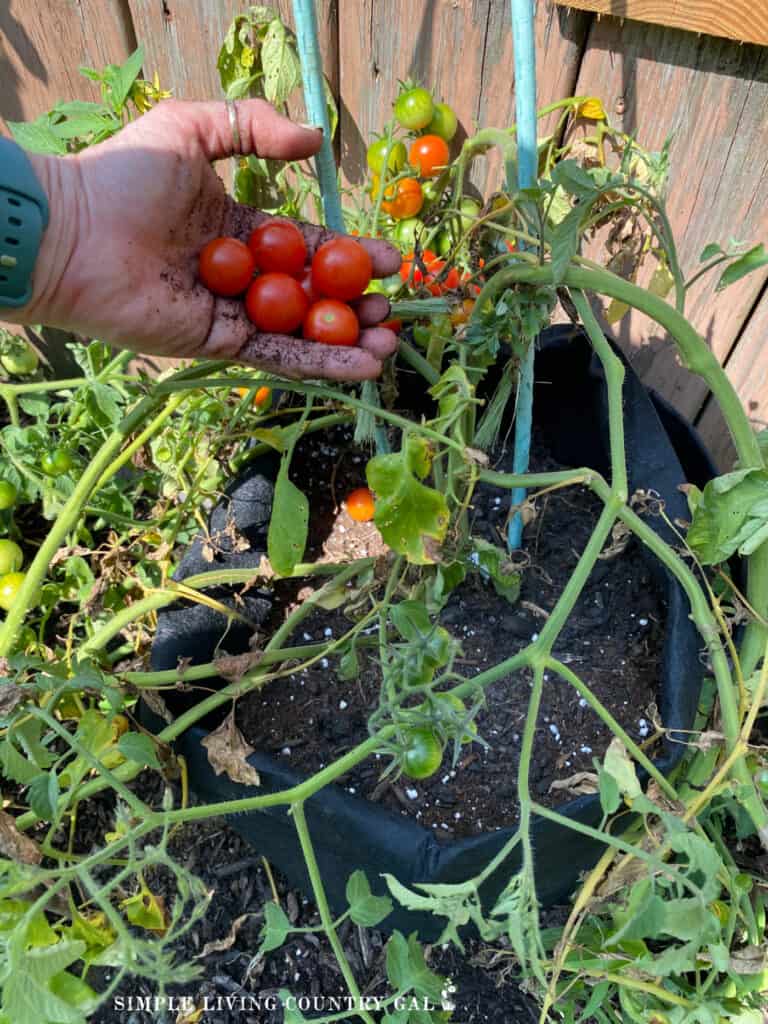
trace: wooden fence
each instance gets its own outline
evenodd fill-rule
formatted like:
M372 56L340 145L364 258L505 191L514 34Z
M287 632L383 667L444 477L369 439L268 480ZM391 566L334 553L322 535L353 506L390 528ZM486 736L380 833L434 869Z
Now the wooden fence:
M768 48L557 7L549 0L537 0L538 96L541 105L570 94L599 95L614 119L649 148L659 148L667 136L673 136L669 210L685 269L690 273L707 241L768 241ZM341 104L340 152L344 176L353 183L362 180L366 139L386 120L399 78L417 77L455 107L467 132L475 125L509 125L513 120L514 88L508 0L318 0L326 72ZM120 62L139 41L145 46L147 76L158 70L162 84L183 99L220 96L214 58L233 14L247 6L234 0L6 0L0 6L0 119L34 118L58 99L95 98L92 84L77 74L77 66ZM768 352L762 343L768 334L768 271L767 267L717 295L712 281L693 287L688 312L726 368L758 426L768 421ZM635 314L619 325L619 339L646 380L700 427L721 465L727 466L732 455L725 432L699 381L682 369L662 331ZM275 4L290 23L290 0Z

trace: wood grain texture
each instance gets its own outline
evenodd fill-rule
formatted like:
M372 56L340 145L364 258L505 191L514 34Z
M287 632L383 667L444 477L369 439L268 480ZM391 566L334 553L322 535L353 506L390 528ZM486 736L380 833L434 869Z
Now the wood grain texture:
M725 366L728 375L739 395L756 430L762 430L768 427L768 288L765 288ZM697 425L719 468L723 471L731 470L735 457L735 452L721 415L715 403L709 398Z
M686 277L697 269L700 252L711 240L727 244L731 238L746 241L765 239L768 235L768 50L719 40L698 38L685 32L627 22L602 19L592 25L577 84L577 92L601 96L614 122L635 133L646 148L659 149L668 135L673 135L668 209ZM707 395L702 382L679 368L673 348L657 327L635 313L623 319L616 333L641 375L692 420L698 414ZM725 291L715 294L716 276L693 287L685 311L721 361L725 361L768 275L768 268L747 277ZM620 99L624 105L623 117L615 114Z
M555 0L558 4L582 10L682 29L690 31L768 46L768 0L656 0Z
M78 73L78 66L85 65L99 68L108 63L122 63L133 48L133 36L121 0L1 0L0 5L0 117L4 120L30 120L43 113L59 100L99 100L99 88Z
M508 0L344 0L339 21L342 110L342 170L347 181L357 183L364 178L365 148L374 132L381 132L391 112L400 79L416 78L457 111L463 134L472 133L476 125L503 127L514 122L514 85ZM571 94L590 17L557 9L550 0L539 0L536 18L539 106ZM474 179L482 186L489 174L480 167Z

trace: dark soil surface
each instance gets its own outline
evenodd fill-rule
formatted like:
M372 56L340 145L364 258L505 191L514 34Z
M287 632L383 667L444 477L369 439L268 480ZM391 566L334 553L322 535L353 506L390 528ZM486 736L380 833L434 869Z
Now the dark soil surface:
M664 616L663 604L635 541L618 537L605 549L554 648L554 655L573 670L634 738L642 740L652 734ZM459 762L452 768L449 751L438 774L423 781L380 779L385 760L364 762L338 781L350 791L417 819L441 838L470 835L513 824L517 818L516 773L530 695L531 673L523 670L490 684L475 722L488 747L476 742L462 748ZM468 577L442 612L441 623L461 642L462 654L454 667L468 678L514 655L536 636L567 582L599 516L601 504L587 489L569 488L543 498L523 537L529 559L519 602L512 606L476 573ZM238 725L251 745L285 759L292 767L309 774L340 756L367 737L367 720L379 702L380 672L373 655L362 655L359 679L343 682L334 675L335 662L324 659L238 702ZM538 721L530 782L535 799L554 807L594 787L594 763L606 750L612 734L571 685L548 672ZM340 505L345 494L364 483L364 459L351 443L348 432L338 429L331 444L308 437L296 454L291 473L311 498L311 557L335 560L381 553L384 547L373 523L355 524ZM472 513L474 534L503 546L507 492L484 484L477 492ZM339 636L351 627L343 612L317 612L306 620L293 642L308 643ZM272 625L277 625L298 596L299 584L278 584ZM539 447L532 458L535 470L562 469ZM497 468L508 468L503 454Z
M263 920L263 905L276 895L282 908L296 927L315 926L320 922L314 904L287 886L276 867L265 868L265 862L237 834L219 820L180 829L170 844L175 858L203 880L213 895L205 915L174 947L180 962L189 963L197 957L201 977L168 990L175 1003L146 1003L156 995L155 988L143 980L125 977L108 1002L90 1019L95 1024L280 1024L284 1016L277 994L285 988L296 997L311 997L320 1010L323 1000L342 999L348 991L325 937L317 934L295 935L276 951L258 957L259 935ZM510 954L503 943L490 948L470 941L464 955L452 947L426 947L428 965L455 985L453 1024L525 1024L539 1020L535 1002L515 983ZM361 929L347 921L338 932L363 995L372 996L387 994L385 963L386 935L371 929ZM171 904L175 892L167 880L157 874L146 877L151 889ZM226 942L236 920L243 918L231 942ZM206 944L219 944L218 948L206 950ZM307 1010L304 1016L320 1015ZM547 920L560 919L556 913Z

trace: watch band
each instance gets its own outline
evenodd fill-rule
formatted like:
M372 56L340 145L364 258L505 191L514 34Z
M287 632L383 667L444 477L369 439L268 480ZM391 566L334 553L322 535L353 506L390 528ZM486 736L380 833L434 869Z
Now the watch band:
M0 307L17 307L25 305L31 298L33 272L42 237L49 220L49 209L47 199L24 150L10 139L0 137Z

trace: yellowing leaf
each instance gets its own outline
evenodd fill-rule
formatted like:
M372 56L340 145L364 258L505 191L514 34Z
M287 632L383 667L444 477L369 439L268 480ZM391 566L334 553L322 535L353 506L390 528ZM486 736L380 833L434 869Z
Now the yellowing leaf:
M167 929L167 923L165 905L161 896L155 896L142 879L139 893L122 901L119 905L125 910L128 920L135 925L163 936Z
M607 115L600 99L596 97L590 97L580 103L577 109L577 117L581 117L597 121L602 120L607 120Z
M16 862L28 864L39 864L42 858L42 854L37 843L18 830L14 817L0 810L0 855Z
M606 310L604 315L607 322L611 324L619 322L628 312L630 307L626 304L616 299L612 299Z
M666 264L659 264L654 271L648 284L648 291L661 298L666 298L674 285L674 277Z

